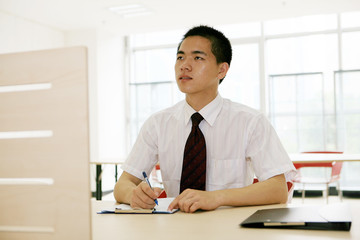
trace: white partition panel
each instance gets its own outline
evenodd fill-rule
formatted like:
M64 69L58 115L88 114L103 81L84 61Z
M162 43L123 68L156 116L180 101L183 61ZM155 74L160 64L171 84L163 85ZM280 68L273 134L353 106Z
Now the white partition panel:
M87 50L83 47L69 48L0 55L0 239L91 239L89 159L88 108Z

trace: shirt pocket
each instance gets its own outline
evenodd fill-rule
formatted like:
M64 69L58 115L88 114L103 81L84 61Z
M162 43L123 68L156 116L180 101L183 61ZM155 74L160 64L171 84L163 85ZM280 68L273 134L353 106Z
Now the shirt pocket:
M246 169L244 165L245 161L238 158L231 159L212 159L213 164L210 169L208 178L209 186L209 191L217 190L243 187L245 182L245 173Z

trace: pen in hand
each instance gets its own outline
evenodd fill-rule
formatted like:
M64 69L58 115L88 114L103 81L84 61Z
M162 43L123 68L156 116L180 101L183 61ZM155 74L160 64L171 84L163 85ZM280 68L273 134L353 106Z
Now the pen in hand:
M142 173L144 177L145 180L151 189L153 189L150 183L146 173L143 171ZM156 204L157 206L158 204L158 202L156 198L154 201Z

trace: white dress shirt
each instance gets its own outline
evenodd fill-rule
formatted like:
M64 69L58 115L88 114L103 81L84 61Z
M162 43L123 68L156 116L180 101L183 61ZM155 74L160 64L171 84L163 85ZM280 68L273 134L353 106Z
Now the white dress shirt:
M252 184L255 175L261 181L283 173L289 180L296 170L282 145L275 131L265 116L257 111L246 106L223 98L218 94L214 100L198 112L205 118L199 126L205 137L207 156L206 191L234 188L240 188ZM196 111L184 100L171 107L152 115L144 124L129 156L122 166L123 170L141 179L143 170L149 174L159 161L162 178L168 197L176 197L179 193L185 143L191 130L191 115Z

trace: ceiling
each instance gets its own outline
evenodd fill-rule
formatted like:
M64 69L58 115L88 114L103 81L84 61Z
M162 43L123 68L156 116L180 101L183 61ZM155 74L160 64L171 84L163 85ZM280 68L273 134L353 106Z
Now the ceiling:
M181 28L201 24L215 25L233 23L247 22L297 16L318 14L335 13L347 11L360 11L360 0L219 0L215 1L211 0L183 0L179 1L171 0L0 0L0 13L16 17L58 30L67 31L82 29L103 28L121 32L128 33ZM141 16L125 18L108 10L109 7L118 6L137 3L142 5L152 12L152 14Z

